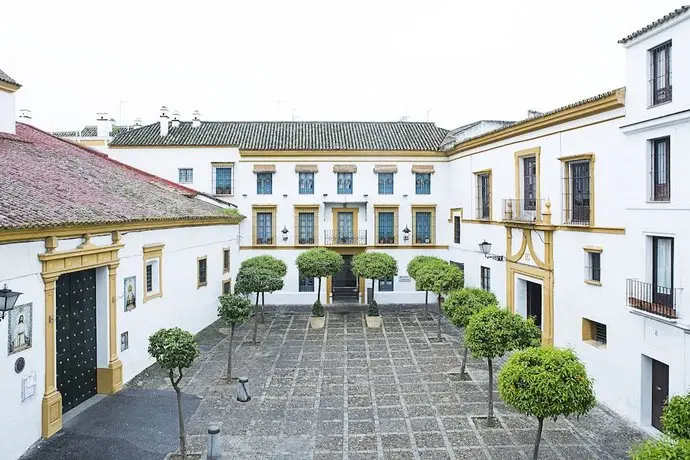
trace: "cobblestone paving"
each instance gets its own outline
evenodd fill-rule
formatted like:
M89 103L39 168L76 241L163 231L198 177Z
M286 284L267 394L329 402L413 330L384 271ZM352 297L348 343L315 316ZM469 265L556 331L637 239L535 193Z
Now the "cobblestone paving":
M454 374L461 361L458 330L443 322L444 341L436 342L436 321L421 308L382 308L384 328L367 329L361 312L334 309L328 312L325 329L308 329L308 309L283 307L280 311L267 314L266 321L260 328L261 344L251 345L251 327L244 326L235 337L237 375L244 374L250 378L251 402L242 404L235 400L235 384L229 385L223 380L229 343L222 324L216 323L199 335L203 353L184 381L184 391L203 397L188 426L191 444L200 452L205 446L207 425L218 424L221 428L221 442L224 458L243 459L285 458L325 460L330 459L530 459L536 428L535 420L513 412L502 403L495 388L496 414L501 427L487 428L473 418L486 416L488 373L483 361L469 360L468 369L473 381L462 381ZM585 417L546 422L540 455L540 459L623 459L631 445L643 439L643 435L603 407L598 407ZM129 383L130 387L169 388L165 376L154 366Z

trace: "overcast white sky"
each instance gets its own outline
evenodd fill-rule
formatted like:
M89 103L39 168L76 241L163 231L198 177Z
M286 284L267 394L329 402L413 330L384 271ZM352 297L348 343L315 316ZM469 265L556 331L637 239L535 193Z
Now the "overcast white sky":
M50 130L79 128L94 121L96 112L104 111L128 124L138 116L146 122L156 121L159 107L164 104L190 120L192 110L199 109L204 120L264 120L287 119L308 120L398 120L407 113L411 120L430 120L447 129L478 119L524 119L527 109L547 110L624 85L624 51L616 40L680 6L683 0L481 0L298 0L154 1L150 0L56 1L5 1L0 26L0 67L24 86L17 94L17 108L31 108L37 126Z

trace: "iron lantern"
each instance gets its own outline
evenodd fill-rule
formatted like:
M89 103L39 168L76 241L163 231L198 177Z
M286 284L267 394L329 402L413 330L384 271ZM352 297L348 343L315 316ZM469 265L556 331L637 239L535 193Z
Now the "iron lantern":
M406 226L402 231L404 235L403 236L403 241L407 242L408 240L409 242L409 235L411 232L407 225Z
M503 256L491 254L491 250L492 244L488 242L484 239L483 242L479 244L479 247L482 254L487 258L499 261L503 261Z
M286 226L283 226L285 227L281 230L283 242L287 242L288 240L288 234L289 232Z
M238 380L237 393L236 397L238 402L247 402L251 400L251 396L249 395L247 386L249 379L246 377L240 377Z
M6 283L3 288L4 289L0 289L0 321L4 318L6 313L14 308L18 298L22 293L20 292L13 291L7 288Z

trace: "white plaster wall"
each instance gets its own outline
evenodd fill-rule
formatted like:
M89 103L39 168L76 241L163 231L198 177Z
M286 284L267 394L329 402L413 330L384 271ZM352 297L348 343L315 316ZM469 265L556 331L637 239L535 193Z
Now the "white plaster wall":
M123 377L126 382L154 362L147 354L148 337L159 328L178 326L196 333L217 319L217 298L221 292L222 280L231 277L222 270L222 250L229 246L231 250L231 269L238 264L237 226L210 226L126 233L121 239L125 246L120 252L120 263L117 273L117 312L118 354L123 364ZM45 389L44 288L38 255L45 252L43 241L0 245L0 285L6 283L10 289L23 293L17 304L33 302L32 345L30 349L8 356L6 351L0 351L0 419L14 421L5 427L2 459L16 459L41 436L41 401ZM163 253L163 296L143 303L143 244L165 242ZM99 368L108 365L107 334L108 320L103 315L103 305L108 299L107 269L100 267L97 271L97 359ZM123 299L124 277L137 276L137 307L125 313ZM36 372L36 393L31 399L21 403L21 379L32 372ZM207 286L197 289L197 260L198 256L207 256L208 280ZM59 240L58 251L73 249L81 243L81 239ZM0 348L7 350L7 319L0 322ZM19 375L14 372L14 362L20 356L26 359L26 369ZM129 349L121 352L119 337L123 331L129 331ZM98 236L91 239L93 243L99 245L109 244L110 236Z
M16 131L15 110L15 94L13 93L7 92L0 90L0 132L15 134Z

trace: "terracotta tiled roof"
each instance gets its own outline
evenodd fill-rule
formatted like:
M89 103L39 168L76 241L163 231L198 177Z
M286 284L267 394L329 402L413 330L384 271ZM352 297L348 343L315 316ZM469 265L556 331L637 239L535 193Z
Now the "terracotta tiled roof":
M4 72L0 68L0 81L3 82L18 86L22 86L21 85Z
M620 44L624 44L636 38L641 36L667 22L690 11L690 5L684 5L674 10L653 22L638 30L624 37L617 42Z
M195 220L209 218L228 219L229 223L238 217L229 215L219 207L196 198L197 192L113 160L103 154L58 138L31 126L17 122L16 135L0 134L0 162L3 166L3 178L0 182L0 229L12 229L150 221L175 220Z
M160 125L156 123L126 132L115 137L110 145L118 147L123 146L233 146L245 150L360 150L393 151L399 150L414 151L436 151L447 132L433 123L423 122L328 122L324 121L302 122L222 122L202 121L199 127L193 127L191 122L181 122L179 128L170 126L167 136L160 136Z

